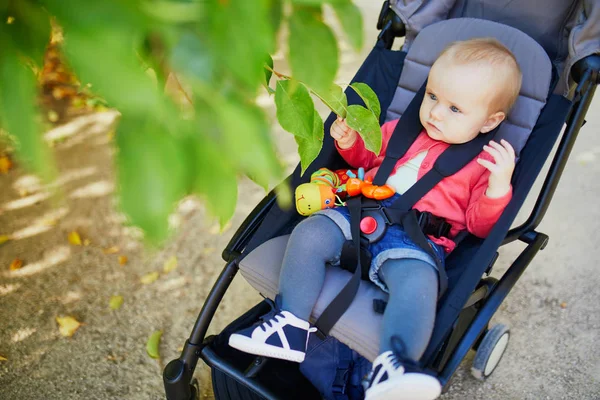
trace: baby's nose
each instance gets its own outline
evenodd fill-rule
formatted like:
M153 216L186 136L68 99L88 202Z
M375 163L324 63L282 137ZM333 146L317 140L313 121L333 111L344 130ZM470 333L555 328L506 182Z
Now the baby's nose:
M430 117L431 115L432 119L439 120L441 120L443 115L443 112L441 106L437 105L436 105L431 109L430 113Z

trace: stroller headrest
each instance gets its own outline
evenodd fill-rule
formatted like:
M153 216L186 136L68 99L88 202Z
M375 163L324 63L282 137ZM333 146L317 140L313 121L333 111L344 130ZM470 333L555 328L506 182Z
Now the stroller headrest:
M525 144L547 99L552 76L552 65L544 49L533 39L517 29L491 21L467 18L460 18L439 22L424 28L415 39L406 57L398 87L386 115L386 121L400 117L427 77L430 67L444 48L452 42L480 37L494 37L512 51L516 58L522 71L523 79L520 95L506 120L501 126L496 137L508 140L514 147L518 155Z

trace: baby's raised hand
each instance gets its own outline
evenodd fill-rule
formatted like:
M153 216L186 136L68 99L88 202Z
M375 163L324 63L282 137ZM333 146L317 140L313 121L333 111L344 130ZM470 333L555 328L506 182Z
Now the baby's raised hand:
M488 187L486 191L486 195L491 198L498 198L507 194L510 189L510 184L515 165L516 158L514 149L506 140L502 139L500 144L494 141L489 141L489 146L485 145L482 149L493 157L495 163L481 158L476 159L478 163L488 169L491 173L489 178Z
M330 133L333 139L337 142L338 146L342 149L348 149L355 143L358 133L347 125L345 119L338 117L331 126Z

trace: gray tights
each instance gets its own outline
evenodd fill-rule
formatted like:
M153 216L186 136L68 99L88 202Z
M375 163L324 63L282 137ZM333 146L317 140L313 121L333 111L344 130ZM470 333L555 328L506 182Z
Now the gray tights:
M417 259L390 259L385 262L380 271L380 276L389 289L389 299L383 318L383 326L380 338L380 354L391 349L391 339L395 334L401 338L405 346L405 356L415 360L419 360L426 348L433 329L438 291L437 273L430 264ZM304 220L293 229L285 254L280 279L280 292L283 309L291 312L299 318L308 321L312 310L318 298L325 279L325 264L339 257L345 238L339 227L326 216L316 215Z

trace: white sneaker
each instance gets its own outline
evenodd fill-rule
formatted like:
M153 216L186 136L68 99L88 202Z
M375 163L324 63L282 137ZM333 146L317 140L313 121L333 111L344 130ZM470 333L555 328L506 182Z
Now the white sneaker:
M400 362L391 350L381 354L374 360L372 368L370 381L366 393L365 400L435 400L441 393L441 384L435 377L422 373L406 373Z
M316 328L310 328L309 322L299 319L289 311L282 311L267 318L262 322L240 331L230 336L229 341L230 346L247 353L259 355L292 361L300 363L304 360L308 341L309 334L316 331Z

